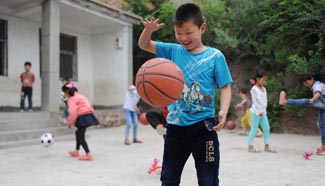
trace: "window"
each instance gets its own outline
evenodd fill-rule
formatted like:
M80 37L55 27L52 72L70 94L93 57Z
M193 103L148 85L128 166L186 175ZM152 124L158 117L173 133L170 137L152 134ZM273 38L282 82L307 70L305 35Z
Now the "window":
M74 36L67 35L61 33L60 36L60 79L69 79L75 81L77 81L78 77L77 68L78 70L77 59L77 38ZM39 38L40 44L40 51L42 47L42 37L41 30L40 30L39 34L40 40ZM41 54L41 50L40 53L40 59L42 58ZM40 69L42 66L42 64L40 64Z
M7 68L8 70L7 61L7 21L3 20L0 19L0 76L6 76L8 75Z
M77 38L74 36L72 36L64 34L60 34L60 78L65 78L70 79L74 81L77 81L78 77L77 70L78 69L77 62Z

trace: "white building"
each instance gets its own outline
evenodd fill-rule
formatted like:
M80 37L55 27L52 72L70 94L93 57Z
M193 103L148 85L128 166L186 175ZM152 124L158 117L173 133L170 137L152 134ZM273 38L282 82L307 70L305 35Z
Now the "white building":
M23 64L27 61L32 62L32 71L36 76L36 81L34 85L33 105L49 112L57 112L60 104L59 97L61 85L60 78L67 77L75 81L80 92L88 97L93 105L100 106L121 106L128 86L132 83L132 26L139 23L141 17L135 15L93 0L0 0L0 107L19 107L21 84L19 78L20 73L23 72Z

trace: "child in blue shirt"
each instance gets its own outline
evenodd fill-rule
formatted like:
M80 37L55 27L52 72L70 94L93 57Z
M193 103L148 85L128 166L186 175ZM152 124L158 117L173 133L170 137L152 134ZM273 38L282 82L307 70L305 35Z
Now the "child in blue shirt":
M157 42L150 39L153 32L158 30L165 25L157 19L143 20L142 22L145 27L139 39L138 43L140 48L154 54L158 57L166 58L175 62L182 71L184 76L184 89L181 97L175 102L168 106L167 129L164 148L163 165L161 180L163 186L175 186L180 184L181 173L188 158L192 153L194 159L197 172L198 182L199 186L219 186L219 143L216 131L221 130L225 122L231 99L231 87L232 79L224 55L217 49L203 45L201 38L206 29L206 27L201 10L197 5L189 3L180 6L177 10L174 17L174 27L176 39L179 44ZM219 124L216 124L215 119L214 98L215 88L220 88L220 110L218 113Z

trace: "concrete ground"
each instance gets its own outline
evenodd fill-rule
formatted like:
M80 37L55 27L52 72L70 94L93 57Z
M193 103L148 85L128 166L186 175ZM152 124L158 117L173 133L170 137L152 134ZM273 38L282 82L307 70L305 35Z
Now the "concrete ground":
M144 142L143 144L133 144L127 147L123 143L124 126L118 128L104 129L95 129L87 132L88 141L94 157L92 162L82 162L68 156L67 152L74 147L74 140L62 140L58 138L53 146L45 149L41 144L17 148L0 150L0 186L6 186L156 186L160 185L159 177L156 173L148 175L147 170L154 156L161 160L163 149L163 140L150 126L140 126L139 135ZM279 152L275 154L263 152L256 154L247 152L247 136L238 136L238 131L231 131L223 130L219 135L221 147L220 186L320 186L325 184L325 156L314 155L311 160L303 159L302 154L306 151L314 151L320 143L320 137L282 134L271 134L272 146ZM196 186L197 182L193 160L191 157L187 163L182 176L181 186ZM263 148L263 139L258 137L255 141L257 147Z

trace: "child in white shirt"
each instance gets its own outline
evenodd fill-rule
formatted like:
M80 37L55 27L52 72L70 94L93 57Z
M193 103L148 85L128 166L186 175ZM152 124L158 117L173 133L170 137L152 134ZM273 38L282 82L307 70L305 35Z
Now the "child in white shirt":
M267 75L265 73L261 72L261 73L256 74L254 79L255 83L251 90L252 103L251 112L251 129L249 134L248 145L249 143L248 151L251 152L260 152L260 150L254 147L253 143L259 124L263 130L264 136L265 148L263 149L267 152L277 152L271 148L269 144L270 134L270 128L268 120L266 108L267 108L267 92L264 86L265 83L267 79Z

